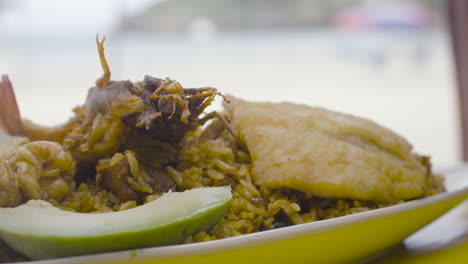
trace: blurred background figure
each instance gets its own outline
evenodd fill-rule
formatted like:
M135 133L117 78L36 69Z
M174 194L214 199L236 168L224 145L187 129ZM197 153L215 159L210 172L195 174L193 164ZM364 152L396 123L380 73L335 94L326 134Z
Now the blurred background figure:
M106 51L114 79L141 80L145 74L176 79L186 87L211 86L246 99L295 102L321 106L370 118L402 134L410 140L419 152L430 154L436 164L449 165L461 161L457 104L450 47L442 1L434 0L389 0L385 1L335 0L196 0L155 0L133 1L128 0L74 1L44 0L0 0L0 73L8 73L15 87L23 116L45 124L56 124L65 121L71 114L71 107L83 103L88 89L101 74L94 40L96 33L107 36Z

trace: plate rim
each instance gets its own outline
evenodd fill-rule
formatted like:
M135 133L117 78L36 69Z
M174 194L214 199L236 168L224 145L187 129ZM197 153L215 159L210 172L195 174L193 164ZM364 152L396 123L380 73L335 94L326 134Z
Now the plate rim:
M122 260L125 259L142 260L151 258L156 259L164 259L183 255L187 256L213 253L223 251L240 249L275 241L289 239L303 235L311 235L326 232L342 226L346 226L360 223L414 210L420 208L452 199L468 194L468 186L464 186L455 190L448 191L427 197L413 200L403 203L349 215L318 221L312 222L249 234L217 240L186 244L182 244L123 250L112 252L107 252L88 255L34 261L20 262L25 264L62 263L77 263L100 262L110 261L118 259Z

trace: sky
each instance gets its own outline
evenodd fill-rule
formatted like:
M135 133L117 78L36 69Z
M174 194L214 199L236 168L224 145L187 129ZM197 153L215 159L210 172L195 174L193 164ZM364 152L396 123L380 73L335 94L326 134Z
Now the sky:
M0 31L8 36L25 35L29 36L34 35L50 35L85 34L89 32L102 32L108 34L113 31L116 22L119 17L131 15L160 0L139 0L135 1L127 0L78 0L3 0L6 4L7 8L0 10Z

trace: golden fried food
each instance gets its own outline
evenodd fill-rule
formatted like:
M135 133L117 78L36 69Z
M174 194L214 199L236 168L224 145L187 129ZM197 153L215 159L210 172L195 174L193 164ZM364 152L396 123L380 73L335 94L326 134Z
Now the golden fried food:
M299 190L311 195L326 197L366 200L374 200L380 202L392 202L411 199L423 196L427 188L426 184L429 173L423 158L412 153L412 146L400 136L368 120L323 109L288 103L252 103L231 97L232 104L224 104L230 120L240 139L247 146L252 158L252 173L256 184L276 188L285 187Z

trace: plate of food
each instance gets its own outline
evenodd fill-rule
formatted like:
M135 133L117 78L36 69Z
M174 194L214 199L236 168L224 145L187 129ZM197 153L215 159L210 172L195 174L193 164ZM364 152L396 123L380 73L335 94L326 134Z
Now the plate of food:
M254 259L272 263L349 262L367 259L390 248L445 213L468 197L468 184L462 178L445 186L443 176L433 172L429 157L417 154L406 140L394 132L366 119L309 106L290 103L253 102L223 94L213 87L185 88L177 81L147 76L140 82L113 81L104 53L104 40L96 39L101 63L104 73L90 90L84 105L74 108L74 117L64 124L56 127L45 127L21 118L9 77L4 75L0 84L0 123L3 130L11 136L0 148L0 261L26 261L30 263L201 263L227 263L250 262ZM209 106L217 96L223 99L223 112L209 112Z

